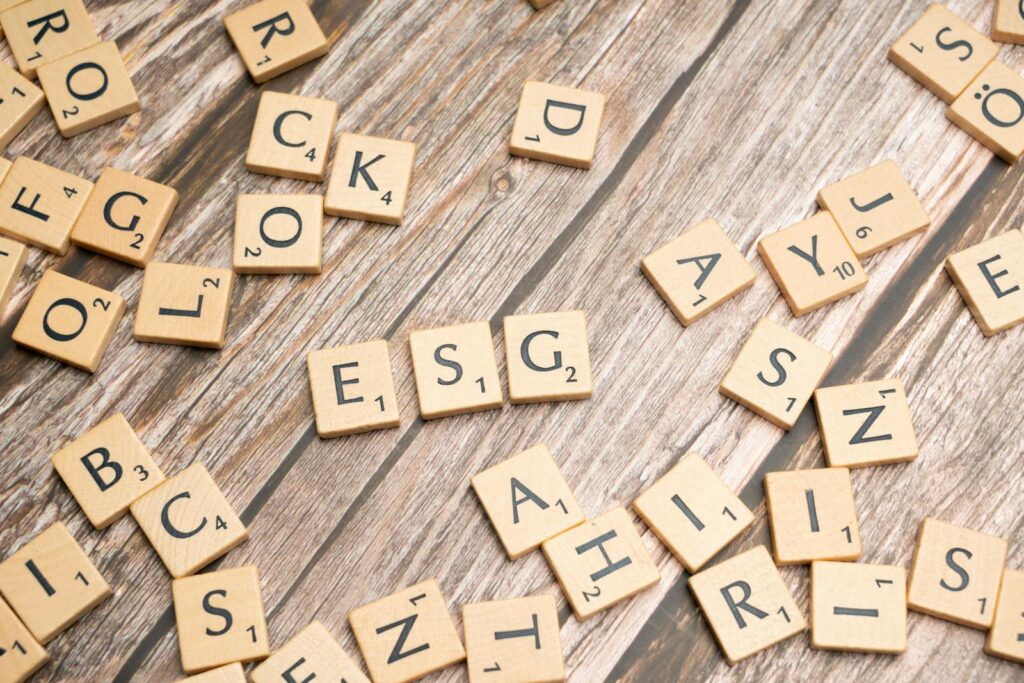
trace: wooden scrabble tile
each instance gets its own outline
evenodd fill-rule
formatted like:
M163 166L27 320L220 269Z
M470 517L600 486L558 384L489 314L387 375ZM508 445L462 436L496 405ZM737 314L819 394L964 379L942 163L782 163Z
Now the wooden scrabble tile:
M21 683L46 664L50 658L48 654L4 601L0 599L0 680L13 683Z
M643 259L641 265L642 271L684 326L688 326L754 283L755 272L715 219L708 219L691 228L675 239Z
M373 681L377 683L402 683L413 680L465 660L465 651L438 585L432 578L377 601L352 610L349 615L350 624Z
M1020 44L1024 43L1024 4L1017 0L996 0L992 29L992 38L997 41Z
M992 61L947 110L946 115L948 119L964 130L1008 163L1015 163L1024 153L1024 78L1000 62Z
M335 125L338 118L339 104L330 100L269 91L265 91L261 96L246 158L246 169L256 173L319 182L324 179Z
M56 522L27 543L0 564L0 593L36 639L44 644L66 629L81 617L112 594L107 583L63 524Z
M0 150L6 147L25 127L45 105L46 99L42 90L33 83L5 64L0 63Z
M182 667L189 674L235 662L246 662L267 658L270 650L258 572L254 565L216 571L173 580L172 589Z
M510 316L504 317L504 335L510 400L513 404L582 399L591 397L593 385L585 314L582 310L561 312Z
M713 632L726 659L731 665L805 630L806 623L790 592L764 546L758 546L691 576L688 584Z
M151 259L161 236L178 203L179 195L173 188L114 168L104 168L71 232L71 240L77 245L138 267L144 267Z
M0 183L2 183L12 165L12 163L5 158L0 157Z
M195 463L132 503L130 507L133 516L172 576L178 578L191 575L248 539L248 532L227 501L202 463Z
M815 560L856 560L862 555L858 521L849 469L833 467L817 469L771 472L765 475L764 482L765 496L773 542L775 563L781 565L805 564Z
M747 507L697 453L690 453L682 458L674 467L642 493L633 503L633 508L690 573L697 571L752 523L753 515Z
M549 594L515 599L467 604L462 609L469 677L470 683L559 683L565 680L564 664L560 638L560 627L555 598Z
M998 47L989 39L975 30L941 4L931 4L919 19L896 42L888 52L888 59L945 102L951 103L998 53Z
M12 7L25 1L26 0L0 0L0 13ZM3 38L4 34L3 35L2 25L0 25L0 38Z
M1020 230L1010 230L952 255L947 258L945 267L982 331L988 337L1024 322L1024 237Z
M264 0L225 17L224 24L253 80L257 83L262 83L326 54L329 46L325 36L310 8L304 0Z
M325 198L325 212L329 215L396 225L402 224L414 164L416 145L409 142L346 133L342 133L336 147L334 165Z
M821 388L815 391L814 398L822 444L828 465L832 467L858 467L912 461L918 456L919 449L903 384L899 379L894 378L863 383Z
M242 664L236 662L179 680L178 683L247 683L244 670Z
M571 528L584 522L585 518L572 491L562 476L546 445L538 444L472 477L471 483L510 559L514 560L534 550L544 542Z
M908 605L910 609L974 628L985 630L992 626L996 607L996 601L1007 552L1007 543L1004 539L943 522L933 518L924 518L919 531L911 570L908 594Z
M858 258L866 257L906 239L923 230L931 223L929 216L895 162L888 160L830 185L820 191L817 200L820 207L830 213Z
M115 43L107 40L39 67L37 74L61 135L69 138L125 116L140 111L141 105L128 71Z
M377 340L315 351L307 354L307 365L318 434L325 438L334 437L399 426L400 421L387 340Z
M906 571L903 567L824 561L816 561L811 564L810 583L811 644L813 648L868 653L900 654L907 649Z
M0 15L0 23L14 57L22 74L29 78L35 78L37 69L60 58L96 44L100 41L82 0L28 0L3 11Z
M11 337L16 343L44 355L88 372L95 372L125 311L125 301L121 296L64 275L54 270L47 270L43 274Z
M413 331L409 338L421 416L425 419L498 408L502 405L503 397L498 375L489 325L485 322L473 322L448 327Z
M167 263L153 262L145 268L134 329L135 340L221 349L224 343L233 282L233 272L226 269Z
M718 388L721 393L786 430L790 430L831 364L833 354L766 318L762 318L756 325Z
M323 219L323 197L319 195L282 195L240 194L237 201L234 241L233 268L236 273L258 274L319 273L322 269Z
M27 257L28 249L24 244L0 236L0 318L1 320L19 277L22 272Z
M758 245L759 253L795 316L801 316L864 288L867 282L867 276L855 254L829 212L819 212L810 218L761 239Z
M370 683L359 667L341 647L325 627L319 621L313 621L251 672L252 683L271 683L311 681L321 679L351 683Z
M82 210L93 187L92 183L73 175L26 157L17 157L0 186L0 233L27 243L61 255L66 253L70 245L70 233Z
M128 512L130 504L165 480L164 475L123 415L118 413L101 422L51 456L54 467L92 524L98 529L103 529Z
M595 153L605 99L604 94L528 80L524 85L510 141L510 151L513 155L586 169L590 169Z
M542 549L577 618L584 620L654 585L660 578L660 572L643 543L630 515L623 507L617 507L594 519L585 522L543 543Z
M984 650L989 654L1024 664L1024 572L1007 568L1003 572L1002 582L993 621Z

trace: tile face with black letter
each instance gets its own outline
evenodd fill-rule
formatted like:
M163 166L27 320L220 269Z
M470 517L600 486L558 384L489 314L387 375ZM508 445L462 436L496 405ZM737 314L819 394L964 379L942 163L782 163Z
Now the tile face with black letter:
M0 13L0 23L21 73L28 78L35 78L38 68L55 60L96 44L100 41L82 0L29 0L14 5Z
M5 64L0 63L0 152L4 149L28 124L45 105L46 99L42 90L33 83Z
M849 470L845 468L828 468L771 472L766 474L764 480L765 497L773 542L775 562L779 565L805 564L814 560L854 560L860 557L861 545L858 520Z
M144 273L140 297L135 319L134 336L139 341L222 349L224 345L234 275L232 270L179 264L153 262L147 266Z
M828 465L834 467L859 467L912 461L918 456L919 448L904 387L899 379L893 378L855 384L819 388L814 392L815 405L823 448Z
M994 619L985 646L985 651L989 654L1024 664L1024 571L1007 568L1004 571Z
M323 236L323 197L319 195L285 195L241 194L237 200L234 239L233 270L238 273L255 274L315 274L321 272Z
M590 169L595 153L605 99L604 94L528 80L524 85L510 143L510 152L514 155L586 169Z
M335 125L338 118L339 104L329 100L270 91L266 91L261 95L246 158L246 168L252 172L316 182L324 180Z
M20 683L26 680L36 671L43 667L50 659L49 655L4 600L0 599L0 643L3 643L3 652L0 656L0 680Z
M1024 237L1020 230L1010 230L947 257L945 267L982 331L988 337L1024 322Z
M307 354L307 365L318 434L325 438L334 437L399 426L400 420L387 340L377 340L314 351Z
M555 599L549 594L514 599L466 604L462 609L470 683L559 683L565 680L564 665L560 639L560 626Z
M0 185L0 233L60 255L65 254L70 246L70 234L93 188L92 183L71 174L26 157L17 157Z
M262 83L326 54L329 47L327 40L311 9L305 0L263 0L225 17L224 24L241 58L254 82Z
M996 41L1019 44L1024 43L1024 4L1019 0L995 0L995 10L993 18L992 37Z
M319 621L313 621L294 636L251 672L252 683L282 683L319 680L342 681L349 683L370 683L359 667L340 646L328 630Z
M481 321L440 328L412 331L409 340L421 416L428 419L497 408L501 407L503 399L489 324Z
M899 654L907 649L906 571L903 567L861 564L846 562L815 561L810 566L811 643L813 648L868 653Z
M947 118L972 136L986 147L1008 163L1013 164L1024 154L1024 77L999 61L993 61L988 65L947 110Z
M514 403L526 403L582 399L591 397L593 387L586 319L583 310L563 312L508 316L504 318L504 332L510 400Z
M408 142L342 132L337 143L332 173L325 196L325 213L333 216L396 225L402 224L413 173L416 145Z

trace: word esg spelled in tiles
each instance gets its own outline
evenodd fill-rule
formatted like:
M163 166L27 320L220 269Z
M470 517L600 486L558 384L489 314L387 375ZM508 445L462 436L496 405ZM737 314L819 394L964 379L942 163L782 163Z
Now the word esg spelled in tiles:
M1024 322L1024 234L1019 230L1011 230L949 256L946 261L946 269L984 334L990 336Z
M253 670L251 676L252 683L271 683L311 681L320 679L350 683L370 683L359 668L320 622L313 621Z
M433 329L412 331L409 341L421 416L425 419L429 419L502 407L503 398L494 353L492 337L488 323L481 321Z
M0 186L0 233L61 255L66 253L70 245L70 233L80 214L93 187L92 183L73 175L25 157L17 157Z
M223 348L234 276L231 270L178 264L154 262L148 265L144 272L139 302L135 320L134 337L139 341L213 348Z
M326 54L329 46L321 28L305 0L264 0L225 17L224 24L254 82L262 83Z
M246 168L252 172L317 182L324 179L334 129L338 116L338 105L334 101L269 91L265 91L261 96L246 158Z
M414 143L347 133L342 133L337 144L332 174L325 196L325 212L329 215L401 226L412 177L416 147Z
M907 640L906 573L903 567L860 564L844 562L814 561L811 566L810 580L811 628L811 643L814 648L855 652L898 654L905 651Z
M504 332L509 392L512 403L524 403L584 399L592 395L592 380L586 321L583 311L561 312L508 316L504 318Z
M555 599L548 594L508 600L467 604L462 609L470 683L559 683L565 679L563 658L560 640L560 627Z
M513 155L587 169L592 166L605 100L603 94L528 80L524 85L510 143L510 151Z
M400 426L400 421L387 341L376 340L368 342L309 352L307 356L307 365L318 434L326 438Z
M849 470L845 468L826 468L822 469L770 472L764 478L765 497L773 541L775 561L778 565L805 564L814 560L854 560L860 557L861 549L858 522Z
M856 467L912 461L917 457L919 449L903 384L898 378L816 389L814 396L823 449L829 466Z

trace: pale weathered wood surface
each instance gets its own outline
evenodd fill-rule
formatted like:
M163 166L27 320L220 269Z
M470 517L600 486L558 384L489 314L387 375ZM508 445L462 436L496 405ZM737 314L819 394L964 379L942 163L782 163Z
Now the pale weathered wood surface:
M547 442L589 516L626 503L688 450L700 451L757 512L758 520L724 555L767 541L761 483L765 471L823 465L813 412L809 408L789 435L717 394L716 386L756 319L766 314L835 351L828 384L898 375L907 386L923 453L916 463L854 472L865 561L909 564L917 525L925 514L1007 537L1011 566L1022 567L1022 327L985 340L940 265L949 252L1021 224L1024 172L1007 166L944 120L944 105L885 60L886 48L927 5L923 0L559 0L540 13L521 0L316 0L311 4L334 45L326 57L258 88L249 81L219 21L247 1L87 1L101 36L118 40L143 102L141 114L65 142L42 113L5 154L28 154L94 180L104 164L134 171L178 188L182 200L155 258L229 267L234 199L239 192L321 191L324 187L248 174L242 160L262 88L333 98L342 105L338 129L413 140L419 149L406 223L400 229L341 220L328 223L322 276L239 277L225 350L218 352L138 344L130 334L142 272L79 249L60 259L35 251L0 327L0 553L5 556L55 520L65 521L107 578L117 594L48 646L54 660L36 680L174 680L180 673L168 574L130 518L95 533L49 465L51 452L113 411L123 411L168 474L198 459L206 464L253 534L219 566L258 565L275 648L314 617L324 622L351 654L357 653L346 619L350 609L430 576L438 578L458 622L458 604L542 592L558 595L570 681L657 681L729 678L1019 680L1022 668L982 654L983 633L911 613L908 653L898 658L813 652L803 635L732 668L725 665L685 586L685 572L645 529L664 578L655 588L581 625L571 616L540 553L509 563L468 485L471 474L537 442ZM525 406L425 423L418 419L406 337L416 327L488 319L500 352L502 315L570 308L587 311L595 375L593 400ZM811 214L819 187L887 157L898 161L934 219L927 233L869 259L866 290L795 321L756 254L756 239ZM131 308L94 377L13 347L10 334L43 268L51 267L125 295ZM303 356L313 348L383 337L390 339L403 424L396 430L325 441L316 438ZM638 271L641 257L707 215L719 218L759 273L754 288L685 331ZM580 86L609 95L597 158L590 172L508 157L506 145L521 85L527 77ZM991 1L953 0L949 6L984 32L990 27ZM806 609L807 568L791 568L783 575ZM1024 47L1002 46L1001 59L1024 71ZM464 680L464 669L453 667L430 680Z

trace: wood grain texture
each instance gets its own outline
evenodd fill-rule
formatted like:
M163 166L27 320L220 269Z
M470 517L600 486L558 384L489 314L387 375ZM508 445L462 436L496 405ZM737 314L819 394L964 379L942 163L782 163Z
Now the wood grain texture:
M906 385L922 452L916 462L853 472L865 562L908 566L919 522L926 514L1010 539L1009 566L1023 565L1020 448L1024 327L985 339L941 266L947 254L1020 224L1024 177L946 121L941 102L884 59L888 47L927 5L923 0L679 0L570 0L536 13L526 2L315 0L312 7L333 46L325 57L258 87L252 84L220 21L248 0L88 2L99 36L117 41L142 101L142 113L64 141L49 117L37 116L9 148L93 180L109 165L173 186L181 202L153 258L228 268L236 194L322 192L324 186L248 173L243 162L259 95L268 89L336 100L341 112L337 130L416 142L416 170L402 228L332 219L326 226L321 276L238 277L226 346L217 351L136 343L130 335L142 272L75 247L62 259L34 248L0 328L0 545L5 555L55 521L64 520L116 593L48 646L53 660L34 680L175 680L180 670L167 572L130 519L95 532L49 465L51 453L111 413L122 411L168 476L201 460L247 525L252 538L215 566L258 565L273 648L314 619L322 621L351 655L358 654L346 621L349 610L430 577L437 578L457 623L459 604L547 592L558 598L569 681L762 678L796 670L807 676L1013 680L1021 668L982 653L984 634L912 612L907 653L898 658L812 651L802 635L730 669L689 597L682 568L647 530L643 536L663 575L655 587L582 624L573 619L540 553L509 563L469 485L471 475L537 442L547 443L588 517L629 502L687 452L698 451L756 513L755 525L724 551L727 557L768 541L762 498L764 472L823 465L812 406L787 434L716 393L716 387L755 322L766 314L835 353L828 385L897 375ZM591 400L522 406L426 422L419 420L407 342L411 330L488 319L503 378L502 316L576 308L586 311L596 386ZM811 215L819 188L888 158L896 160L933 219L929 230L866 260L867 288L796 321L755 252L758 238ZM44 268L50 267L125 296L130 308L94 377L13 347L10 334ZM305 364L307 351L379 338L390 339L402 427L327 441L316 436ZM641 258L706 217L717 217L758 273L753 287L685 330L639 271ZM506 146L522 84L531 78L608 95L596 157L590 172L510 157ZM953 0L949 7L984 33L990 28L990 2ZM782 570L806 614L807 568ZM1000 58L1022 72L1024 52L1004 44ZM464 668L454 666L430 680L465 680Z

